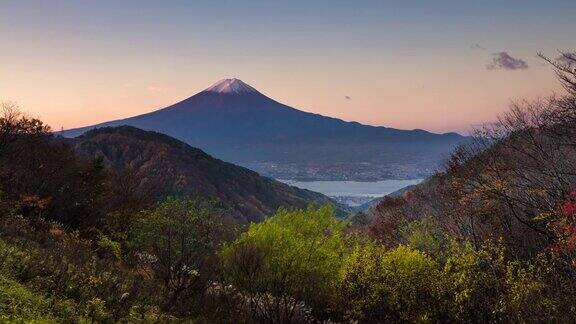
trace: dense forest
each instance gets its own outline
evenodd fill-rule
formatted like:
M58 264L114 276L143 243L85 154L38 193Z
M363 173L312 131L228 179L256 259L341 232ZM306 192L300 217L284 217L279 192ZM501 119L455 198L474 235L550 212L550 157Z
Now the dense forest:
M15 105L5 104L0 123L0 321L55 323L74 322L304 323L309 322L371 323L398 322L572 322L576 320L576 110L576 55L565 52L560 59L550 61L567 93L535 101L516 102L497 122L478 130L473 141L456 149L442 171L398 197L384 199L365 217L343 218L331 204L295 208L282 207L260 222L245 223L232 216L216 194L211 200L172 192L153 192L140 185L145 175L111 169L105 161L106 156L79 154L75 142L61 138L39 120L21 113Z
M146 131L130 126L106 127L93 130L75 139L66 139L78 155L86 159L101 158L106 169L117 177L121 176L133 189L155 200L167 195L189 196L204 200L217 199L230 217L240 222L255 222L260 221L281 207L294 207L303 208L312 203L323 204L335 202L330 198L318 193L293 187L272 179L264 177L253 171L215 158L198 149L164 134L151 131ZM346 207L338 205L339 212L346 213Z

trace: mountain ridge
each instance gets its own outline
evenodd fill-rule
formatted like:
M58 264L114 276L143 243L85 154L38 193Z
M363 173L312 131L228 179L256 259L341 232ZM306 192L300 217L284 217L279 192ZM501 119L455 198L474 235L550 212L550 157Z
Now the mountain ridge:
M252 87L237 79L225 79L205 90L167 107L148 113L67 131L62 134L67 137L75 137L93 128L126 125L164 133L201 149L218 158L241 165L264 163L279 163L278 169L286 168L289 163L312 165L321 173L325 163L373 163L384 167L394 165L411 165L415 168L428 172L455 146L467 138L455 133L437 134L422 130L403 130L379 126L372 126L307 112L288 106L268 97ZM276 175L264 172L268 177ZM415 173L411 170L405 174ZM263 172L256 167L255 171Z
M293 187L262 176L251 170L214 158L202 151L167 135L151 131L146 131L130 126L97 128L71 141L76 152L81 156L91 158L102 158L105 165L117 174L133 173L139 181L139 185L153 190L157 196L182 195L205 199L217 198L230 209L232 216L241 221L259 221L272 214L280 207L295 208L302 208L311 203L323 204L333 202L330 198L318 193Z

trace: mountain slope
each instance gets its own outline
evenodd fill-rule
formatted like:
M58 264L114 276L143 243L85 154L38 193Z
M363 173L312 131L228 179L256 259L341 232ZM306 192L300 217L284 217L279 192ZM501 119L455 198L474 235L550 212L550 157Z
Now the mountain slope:
M455 133L435 134L421 130L406 130L369 126L301 111L272 100L252 87L237 79L226 79L191 97L166 108L146 114L68 131L63 134L68 137L74 137L96 127L129 125L170 135L221 159L235 163L254 166L270 163L279 164L278 168L292 164L318 166L320 173L326 166L341 163L350 165L361 164L375 170L382 166L413 165L423 169L431 169L456 145L465 138ZM389 171L389 177L394 177L394 170ZM273 172L274 168L266 168L267 173ZM388 171L378 171L383 174Z
M332 201L327 197L307 190L300 189L260 176L256 172L213 158L205 153L182 142L163 134L141 130L127 125L115 128L102 128L91 131L72 141L76 152L85 157L102 157L106 166L119 174L130 172L136 176L140 185L153 190L155 194L162 195L172 194L181 195L188 195L205 199L216 198L231 210L233 216L242 221L257 221L273 213L280 207L304 207L313 202L324 203Z
M396 198L401 197L411 190L412 190L418 186L418 184L414 185L409 185L405 187L395 191L387 195L380 197L375 198L361 205L354 208L354 210L362 212L368 212L373 208L379 204L383 199L387 197Z

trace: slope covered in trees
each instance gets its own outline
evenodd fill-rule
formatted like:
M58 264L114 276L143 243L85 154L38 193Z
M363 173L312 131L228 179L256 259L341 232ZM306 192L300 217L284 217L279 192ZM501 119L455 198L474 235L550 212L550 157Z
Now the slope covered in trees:
M156 198L168 195L181 195L207 199L218 199L236 219L243 221L258 221L273 213L280 207L304 207L313 202L321 204L332 202L329 198L317 193L297 188L263 177L252 171L214 158L199 150L166 135L154 132L145 131L129 126L96 129L72 141L74 149L79 155L89 159L101 158L105 166L115 174L137 180L135 190L146 193Z

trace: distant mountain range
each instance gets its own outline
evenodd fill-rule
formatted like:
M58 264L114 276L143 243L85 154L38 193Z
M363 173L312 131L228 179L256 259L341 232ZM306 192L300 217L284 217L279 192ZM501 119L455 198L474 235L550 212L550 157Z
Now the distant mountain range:
M456 145L466 138L456 133L436 134L421 130L402 130L384 127L375 127L301 111L275 101L238 79L226 79L189 98L163 109L137 116L66 131L62 134L67 137L75 137L95 128L111 126L129 125L166 134L199 148L220 159L249 167L264 174L279 178L342 179L363 178L401 178L420 177L431 172L438 164Z
M140 190L159 197L170 195L184 195L204 199L216 199L227 209L229 214L241 222L259 221L272 214L280 207L294 207L303 208L312 203L322 204L327 203L334 203L330 198L318 193L293 187L262 176L253 171L214 158L202 151L180 141L163 134L141 130L128 125L114 128L102 128L90 131L79 137L69 141L78 155L89 158L102 158L108 170L117 175L131 174ZM345 207L338 206L340 213L345 213Z

